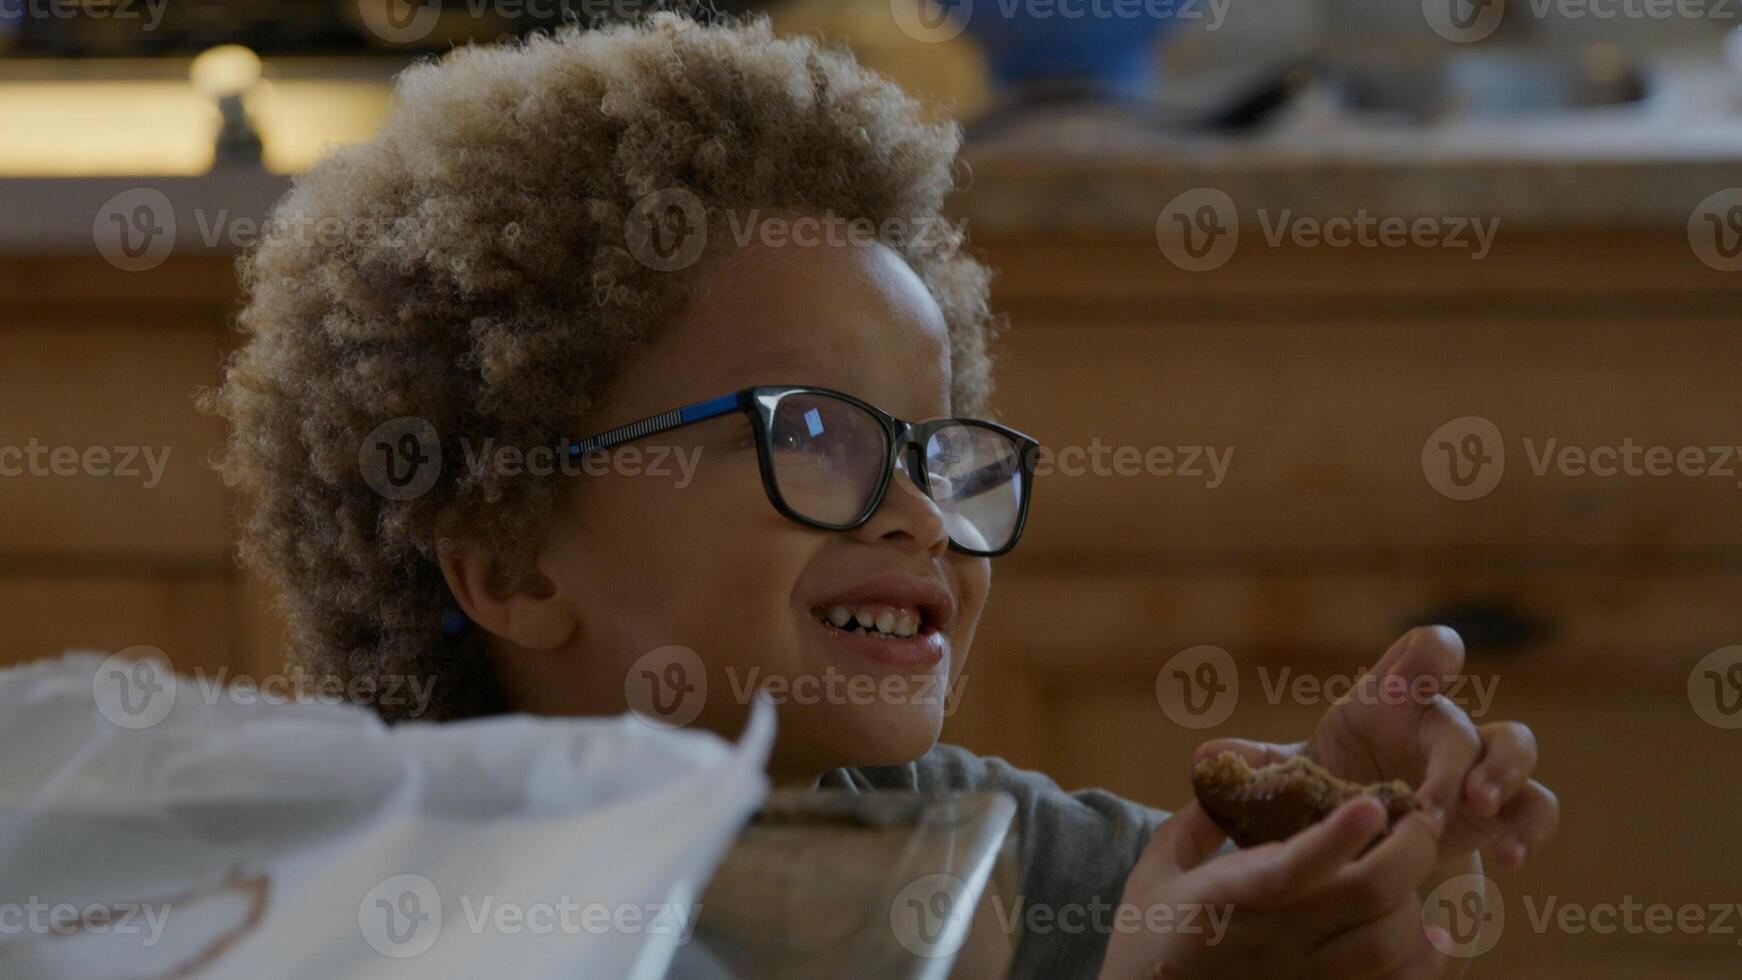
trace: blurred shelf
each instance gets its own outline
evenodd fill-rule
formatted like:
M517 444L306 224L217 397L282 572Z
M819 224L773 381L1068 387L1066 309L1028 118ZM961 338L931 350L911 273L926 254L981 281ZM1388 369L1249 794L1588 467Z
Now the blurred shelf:
M190 58L0 61L0 168L0 177L195 176L211 170L218 117L216 106L189 83ZM393 75L408 63L402 58L268 58L262 82L246 99L263 141L265 169L286 175L308 167L332 146L369 138L386 118Z

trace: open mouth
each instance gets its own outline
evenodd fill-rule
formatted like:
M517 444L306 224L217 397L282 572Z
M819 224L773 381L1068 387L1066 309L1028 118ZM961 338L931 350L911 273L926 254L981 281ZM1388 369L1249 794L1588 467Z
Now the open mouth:
M956 601L945 582L931 577L887 572L862 581L852 588L811 600L810 614L836 648L895 668L907 670L933 666L948 660Z
M819 622L838 630L877 639L890 640L910 639L931 631L932 627L924 610L918 607L906 607L877 604L855 605L837 605L813 608L812 614Z

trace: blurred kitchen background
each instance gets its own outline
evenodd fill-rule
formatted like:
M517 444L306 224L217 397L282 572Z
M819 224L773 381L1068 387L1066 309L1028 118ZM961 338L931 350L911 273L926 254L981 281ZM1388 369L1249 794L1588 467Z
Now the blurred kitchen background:
M1683 929L1580 932L1532 920L1545 903L1713 905L1742 901L1742 683L1742 565L1742 475L1611 476L1533 462L1544 446L1697 448L1712 468L1742 437L1742 5L1718 0L1151 0L961 0L952 10L910 0L788 0L765 7L779 29L834 38L968 128L972 184L954 206L998 276L994 298L1012 325L1002 346L999 413L1052 447L1209 449L1229 460L1225 474L1054 475L1040 482L1025 544L996 568L997 585L947 737L1052 773L1066 786L1101 785L1164 808L1184 802L1191 746L1217 734L1295 740L1325 708L1321 698L1278 686L1354 675L1410 624L1445 621L1464 631L1471 673L1494 692L1483 719L1526 718L1542 737L1542 772L1566 808L1560 841L1525 873L1495 875L1507 902L1503 934L1472 977L1731 977L1742 974L1737 938ZM194 411L190 393L215 382L238 301L231 263L291 174L380 124L394 73L414 58L560 21L554 2L405 5L398 0L0 1L0 447L167 447L163 476L0 476L0 658L18 662L73 648L158 647L182 670L277 671L279 631L260 591L230 555L234 501L205 462L222 428ZM1223 720L1181 709L1180 684L1210 646L1226 651L1239 690ZM1434 457L1472 433L1497 432L1506 460L1486 487L1435 469ZM1332 246L1310 232L1363 218L1424 222L1430 238Z

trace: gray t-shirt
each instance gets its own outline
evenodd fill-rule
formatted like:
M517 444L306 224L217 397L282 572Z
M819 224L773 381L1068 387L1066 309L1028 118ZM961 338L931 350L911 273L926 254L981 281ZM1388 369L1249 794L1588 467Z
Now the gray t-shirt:
M899 790L929 793L952 791L1004 791L1016 799L1022 891L1019 923L1051 923L1042 929L1023 928L1010 976L1014 978L1094 978L1100 969L1113 919L1128 874L1158 823L1168 815L1096 789L1067 792L1043 774L1018 769L998 758L983 758L955 746L938 745L917 761L900 766L839 769L824 774L819 787L860 791ZM1044 917L1031 919L1027 911L1037 905L1045 910Z

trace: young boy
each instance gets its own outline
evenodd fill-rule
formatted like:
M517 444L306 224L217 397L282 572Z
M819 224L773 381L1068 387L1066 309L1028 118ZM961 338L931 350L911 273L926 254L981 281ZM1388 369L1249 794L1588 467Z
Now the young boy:
M223 468L254 500L242 553L279 586L300 665L340 678L436 677L434 718L511 711L586 715L624 712L648 652L684 646L700 659L708 687L693 724L735 734L749 706L733 693L745 677L869 679L879 691L934 690L960 674L990 587L991 558L1015 545L1026 510L1031 442L1013 430L975 420L989 393L987 270L960 251L961 235L940 217L960 136L953 125L931 125L896 87L807 38L775 39L766 21L706 26L666 13L639 23L459 53L407 71L383 132L306 172L275 214L283 229L345 227L349 235L272 234L244 263L247 342L212 401L234 430ZM1303 752L1345 778L1410 780L1427 806L1386 833L1380 806L1357 800L1289 841L1220 855L1222 837L1194 802L1171 816L1095 791L1066 793L1046 778L936 743L943 715L939 697L811 698L784 703L770 772L776 783L870 790L1004 789L1018 799L1027 905L1210 905L1234 910L1220 943L1181 933L1093 928L1023 936L1015 972L1022 977L1439 977L1458 971L1421 919L1420 888L1473 866L1478 850L1513 868L1554 833L1558 804L1536 781L1534 737L1520 724L1476 725L1434 691L1461 670L1462 646L1450 630L1420 629L1397 641L1370 678L1419 683L1428 695L1400 703L1358 698L1333 708L1302 744L1212 743L1264 762Z

